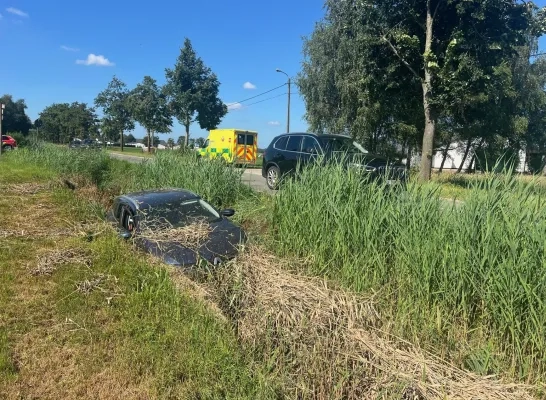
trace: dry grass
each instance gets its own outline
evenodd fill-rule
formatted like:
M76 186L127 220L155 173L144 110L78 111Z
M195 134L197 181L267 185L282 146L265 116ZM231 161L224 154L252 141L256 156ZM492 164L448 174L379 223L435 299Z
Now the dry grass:
M205 221L198 220L194 223L181 227L173 227L170 223L158 220L151 221L146 221L146 224L142 226L136 237L146 239L160 244L166 242L170 243L175 242L181 244L182 246L194 249L198 247L207 240L211 232L211 226Z
M77 264L89 267L91 263L91 258L89 253L80 248L76 248L72 249L62 249L48 250L37 255L36 262L31 264L29 268L30 273L35 276L40 275L51 275L58 267L69 264L73 265Z
M289 391L295 398L324 399L365 399L388 398L427 399L532 399L530 386L503 383L493 377L481 377L461 370L399 339L390 337L379 330L381 317L374 308L373 298L356 295L330 287L327 282L290 273L272 256L259 248L251 248L240 256L238 261L224 269L216 283L222 294L220 300L224 309L234 318L240 339L251 349L266 356L268 362L274 363L275 369L290 375Z

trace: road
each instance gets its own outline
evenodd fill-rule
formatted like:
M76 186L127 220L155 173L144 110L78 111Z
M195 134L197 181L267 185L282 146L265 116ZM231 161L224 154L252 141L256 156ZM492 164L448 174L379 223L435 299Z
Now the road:
M260 191L271 194L275 193L268 188L265 180L261 174L261 169L246 169L243 173L242 178L243 182L247 184L254 189ZM132 155L109 152L110 156L113 158L119 159L134 163L145 162L148 158Z

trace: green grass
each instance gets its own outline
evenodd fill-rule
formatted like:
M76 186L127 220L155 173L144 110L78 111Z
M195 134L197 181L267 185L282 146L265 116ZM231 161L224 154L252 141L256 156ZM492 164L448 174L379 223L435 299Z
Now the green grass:
M62 174L78 173L112 193L158 187L184 187L197 192L218 207L236 206L236 219L253 235L251 240L260 241L271 247L280 256L306 258L304 273L328 277L355 291L374 294L383 317L385 330L403 337L461 366L483 374L496 373L532 383L546 378L546 260L544 253L546 230L545 186L537 180L517 178L509 175L440 176L428 184L410 183L406 192L389 191L377 183L363 185L360 177L337 166L307 168L297 180L288 180L274 197L256 194L241 182L240 171L217 162L197 159L193 153L161 152L144 164L132 164L110 159L106 153L82 154L43 148L9 155L16 165L45 165ZM465 203L452 205L441 197L464 199Z
M0 203L3 212L14 217L0 220L0 229L23 229L29 233L24 237L0 237L0 263L2 267L0 278L0 307L3 311L0 318L0 398L39 397L55 398L96 397L127 398L273 399L280 397L274 383L269 379L263 366L255 363L239 349L236 336L229 324L223 320L192 291L178 289L170 275L171 270L160 265L150 265L149 259L118 238L115 232L104 225L94 215L94 207L90 202L65 189L46 190L23 198L4 187ZM56 269L51 276L32 276L27 269L36 266L37 256L53 249L81 250L88 258L88 264L80 264L70 260ZM0 161L1 170L12 178L10 184L49 180L49 172L36 179L34 169L11 157ZM87 235L55 238L32 236L40 215L47 218L47 224L39 224L38 228L53 229L81 223L93 223ZM87 293L78 292L77 285L94 280L102 276L100 286Z
M533 181L523 182L514 177L491 175L469 184L465 203L454 207L440 200L441 186L435 183L423 185L412 183L405 192L389 193L380 184L363 185L357 173L348 173L338 166L325 167L311 167L305 170L297 181L289 179L275 198L273 225L276 246L282 255L294 255L312 260L306 273L329 277L358 292L375 292L391 331L442 355L446 355L461 365L486 373L506 373L519 379L540 380L546 375L546 279L545 266L546 210L542 193Z

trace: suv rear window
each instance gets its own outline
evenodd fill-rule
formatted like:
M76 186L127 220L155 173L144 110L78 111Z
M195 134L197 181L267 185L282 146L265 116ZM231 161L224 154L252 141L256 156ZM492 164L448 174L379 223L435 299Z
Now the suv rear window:
M287 136L282 136L284 137L279 138L274 145L274 149L275 148L279 150L286 150L286 146L288 138Z
M288 140L288 142L286 148L287 151L300 152L301 146L302 136L290 136Z

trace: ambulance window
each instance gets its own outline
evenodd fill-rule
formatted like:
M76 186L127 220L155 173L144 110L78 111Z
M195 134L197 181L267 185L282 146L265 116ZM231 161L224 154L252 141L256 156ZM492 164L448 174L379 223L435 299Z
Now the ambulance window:
M249 145L254 145L254 135L246 135L246 144Z
M243 134L238 134L237 143L237 144L242 145L246 144L245 143L245 136L247 136Z

